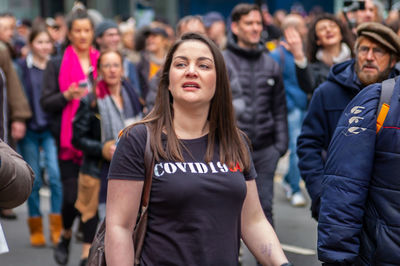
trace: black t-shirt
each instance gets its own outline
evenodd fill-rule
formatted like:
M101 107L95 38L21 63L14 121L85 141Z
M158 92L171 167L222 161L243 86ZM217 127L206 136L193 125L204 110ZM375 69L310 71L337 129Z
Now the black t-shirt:
M256 178L256 173L253 165L248 173L244 173L237 169L230 169L219 161L219 149L217 144L212 162L206 163L204 159L208 140L207 135L200 138L182 141L191 154L189 154L183 149L185 162L177 162L161 161L155 163L148 215L148 226L141 258L141 265L233 265L237 266L240 237L240 222L242 206L246 193L246 181ZM144 154L146 139L146 129L144 125L137 125L126 134L121 137L112 161L108 179L144 180Z

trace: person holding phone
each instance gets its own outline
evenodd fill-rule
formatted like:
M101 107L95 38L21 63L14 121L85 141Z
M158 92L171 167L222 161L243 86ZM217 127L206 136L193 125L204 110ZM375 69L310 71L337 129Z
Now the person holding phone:
M94 36L94 25L84 8L76 8L69 17L68 26L68 42L62 57L56 57L49 62L44 74L41 101L42 106L44 110L51 114L52 120L52 128L53 132L57 137L59 149L59 163L63 188L63 204L62 209L63 231L59 242L54 250L55 261L63 266L68 262L69 246L72 235L72 225L75 218L79 213L74 206L76 201L79 169L82 162L82 152L74 147L71 142L72 138L72 121L79 106L80 100L90 89L91 84L97 77L97 60L99 56L99 52L92 47ZM78 84L83 81L90 82L85 90ZM82 230L91 230L90 227Z
M73 135L72 142L75 147L83 151L83 162L80 169L78 184L78 194L75 206L80 211L83 227L92 230L84 230L83 235L84 242L82 246L82 260L84 264L89 254L89 249L94 238L98 221L104 219L105 213L105 206L107 186L107 176L110 162L116 147L115 143L119 133L122 129L134 122L142 118L142 108L135 90L129 81L124 78L123 58L119 51L109 50L101 52L98 62L97 68L102 78L96 85L96 90L88 94L81 99L79 108L75 116L73 124Z

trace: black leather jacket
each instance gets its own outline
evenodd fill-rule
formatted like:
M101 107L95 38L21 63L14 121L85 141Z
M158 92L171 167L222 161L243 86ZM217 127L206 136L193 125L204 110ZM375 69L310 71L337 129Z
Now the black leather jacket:
M94 95L90 93L81 99L79 108L74 118L73 127L73 133L72 144L78 149L82 150L84 154L83 158L83 162L79 171L97 178L100 178L101 168L106 161L103 159L102 152L103 145L101 141L101 133L100 116Z

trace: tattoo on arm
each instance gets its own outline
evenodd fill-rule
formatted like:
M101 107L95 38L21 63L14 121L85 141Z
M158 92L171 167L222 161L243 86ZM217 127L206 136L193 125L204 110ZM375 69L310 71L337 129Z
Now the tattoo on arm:
M270 244L262 244L261 247L261 254L264 255L268 255L266 256L271 257L272 251L272 243L268 243Z

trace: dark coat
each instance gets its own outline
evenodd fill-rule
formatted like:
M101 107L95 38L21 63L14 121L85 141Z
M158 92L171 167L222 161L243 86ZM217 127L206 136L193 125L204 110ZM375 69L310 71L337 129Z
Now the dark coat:
M245 103L245 109L242 114L238 119L238 125L249 137L255 150L261 149L269 146L273 144L282 156L286 152L288 145L287 113L286 106L285 92L279 66L267 53L264 47L261 44L257 49L247 50L242 48L237 45L235 38L231 35L228 40L227 49L223 53L227 65L232 66L238 76L241 85L243 98Z
M311 211L314 218L318 219L319 204L321 192L323 175L325 163L325 155L340 116L344 109L351 100L362 88L362 86L358 79L354 70L354 60L350 60L336 65L332 68L327 80L316 89L311 100L308 111L303 123L301 133L298 139L297 146L297 152L299 159L298 165L303 179L305 181L307 189L312 201Z
M389 112L380 132L376 134L377 109L380 96L381 84L374 84L366 88L352 100L343 113L339 121L329 148L324 177L318 231L318 256L321 261L343 265L365 265L388 266L399 265L400 261L400 135L400 79L395 86Z
M301 68L296 65L296 75L298 80L299 86L303 91L309 94L312 94L316 88L326 80L329 74L331 67L321 61L316 62L307 64L306 68Z
M319 204L322 187L321 185L323 177L326 153L338 121L343 111L352 98L358 94L363 87L358 78L354 70L355 60L349 60L333 66L326 81L319 86L315 91L311 100L307 114L304 120L301 132L297 144L297 154L299 158L299 167L303 180L305 181L308 192L312 200L312 204L311 208L313 217L318 220ZM395 75L396 71L391 74Z
M72 143L75 147L83 152L83 162L79 171L97 178L101 178L101 171L104 163L108 163L103 159L102 150L105 143L102 143L101 138L101 124L100 122L101 118L96 101L96 100L92 92L88 94L80 100L80 105L75 115L73 123L73 132ZM138 97L133 86L132 86L130 82L123 80L122 85L127 91L131 99L132 104L137 102L139 102Z
M68 102L65 98L60 90L58 80L62 60L62 56L58 56L51 59L47 64L43 77L41 96L40 102L42 107L44 111L48 113L49 119L50 128L57 143L57 146L59 146L60 136L60 132L62 112Z

